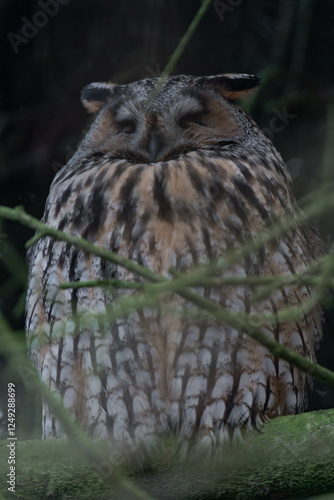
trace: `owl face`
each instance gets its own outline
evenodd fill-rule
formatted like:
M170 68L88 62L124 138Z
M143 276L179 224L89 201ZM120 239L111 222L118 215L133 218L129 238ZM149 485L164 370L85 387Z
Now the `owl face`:
M234 99L243 98L257 86L258 79L250 75L220 75L212 77L201 77L181 76L167 78L160 90L156 89L158 79L148 79L126 85L117 85L106 83L93 83L82 90L82 102L90 112L99 112L90 132L83 143L83 148L89 151L109 153L115 158L124 158L131 162L148 163L171 160L184 153L202 148L223 147L230 144L237 144L243 141L247 132L242 117L235 109Z

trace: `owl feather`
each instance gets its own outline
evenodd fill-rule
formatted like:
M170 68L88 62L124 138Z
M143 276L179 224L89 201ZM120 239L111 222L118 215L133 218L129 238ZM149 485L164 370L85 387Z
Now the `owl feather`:
M54 178L46 204L43 222L124 256L159 274L170 276L171 269L185 273L237 250L284 217L292 217L298 211L287 168L271 142L235 101L251 93L260 81L255 76L226 74L206 77L170 76L156 94L157 79L148 79L125 85L94 83L82 89L82 102L89 112L95 113L93 124L73 157ZM173 314L173 309L187 311L193 306L180 296L170 296L159 307L143 309L109 322L103 319L120 297L134 292L100 287L71 289L60 289L59 284L67 282L114 278L127 281L141 281L135 273L50 237L44 237L37 242L31 253L26 322L29 351L43 381L61 395L63 402L84 429L96 438L108 440L116 446L136 452L149 453L161 435L175 433L188 444L207 443L212 451L234 434L278 415L299 413L306 408L307 375L285 361L278 359L243 332L214 320L189 314ZM219 272L219 276L288 276L305 271L312 260L321 253L322 246L314 227L305 224L273 240L228 269ZM256 289L247 284L235 286L201 287L195 291L231 312L243 314L275 313L286 306L299 306L312 294L309 286L288 286L257 302L251 300ZM312 361L321 336L321 312L316 308L298 322L278 323L263 327L267 335ZM46 403L43 407L43 438L63 437L63 430Z

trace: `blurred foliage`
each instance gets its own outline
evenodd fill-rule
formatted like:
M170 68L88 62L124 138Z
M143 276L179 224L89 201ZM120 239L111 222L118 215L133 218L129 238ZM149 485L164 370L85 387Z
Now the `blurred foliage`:
M0 28L3 42L0 47L1 74L0 91L0 204L9 206L24 205L28 213L41 218L49 186L57 170L66 162L77 146L88 119L78 100L81 88L92 81L109 80L123 83L149 76L158 77L202 4L201 0L144 0L102 1L76 0L60 5L57 14L47 16L47 22L14 51L9 34L22 36L25 20L32 22L41 8L38 0L3 0L0 5ZM334 4L325 0L259 0L234 2L213 0L212 4L174 68L172 73L213 74L225 72L244 72L255 73L262 77L262 87L244 105L282 154L292 175L297 196L301 197L318 186L333 181L334 116L333 95L334 59L330 56L334 51ZM21 440L40 436L40 399L36 391L25 388L21 375L12 368L19 357L26 364L23 326L25 287L27 276L24 243L32 234L32 230L8 221L0 221L0 311L10 332L14 347L5 338L5 327L0 328L0 374L2 380L15 382L18 389L18 432ZM330 244L334 233L333 207L327 207L326 212L319 213L314 220L320 227L325 240ZM331 326L319 361L333 369L334 334ZM0 421L6 395L0 387ZM334 404L329 396L327 407ZM82 441L79 435L76 445Z
M187 465L178 459L168 460L163 456L148 470L135 472L125 468L120 469L127 480L122 483L114 475L115 463L105 442L91 443L91 451L101 457L98 461L79 453L76 446L62 439L45 441L36 440L18 443L18 466L20 473L19 483L15 495L18 500L44 500L48 494L50 499L61 500L153 500L242 500L306 498L310 495L334 491L334 456L333 447L334 429L331 424L334 416L334 410L315 412L296 416L280 417L271 421L259 432L248 433L243 442L236 443L233 448L226 445L221 456L211 459L195 455ZM7 467L1 457L6 456L5 441L0 442L0 476L6 474ZM170 438L166 445L168 449L177 447L177 441ZM135 487L135 493L126 489L126 484ZM0 494L5 492L5 486L0 483ZM11 498L7 492L6 500Z

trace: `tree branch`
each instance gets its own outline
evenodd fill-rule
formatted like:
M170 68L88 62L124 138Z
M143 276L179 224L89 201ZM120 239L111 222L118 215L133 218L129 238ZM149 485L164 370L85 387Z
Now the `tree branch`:
M262 330L257 319L249 315L236 314L224 309L218 304L204 297L185 287L186 276L178 281L172 281L124 257L90 243L86 240L65 233L54 228L49 227L27 214L22 207L11 208L0 206L0 216L20 222L58 240L65 241L92 254L113 262L160 285L154 290L157 294L155 299L151 293L137 303L137 297L131 299L128 297L122 298L122 308L113 305L113 314L142 308L147 297L150 297L149 304L145 307L152 307L156 302L157 296L163 293L176 293L214 316L215 320L226 323L247 334L264 346L275 356L285 360L303 371L334 387L334 372L327 369L306 359L294 351L269 338L267 334ZM222 260L220 264L215 263L212 268L225 267L232 260L246 256L248 251L253 251L277 237L278 233L283 232L283 228L293 229L294 225L289 218L288 221L279 223L276 234L273 227L258 237L260 244L257 240L246 245L247 251L241 248L237 256L233 255ZM321 213L324 207L328 207L328 203L334 203L332 194L326 202L322 197L321 203L311 203L307 210L309 214ZM301 214L297 214L293 222L297 225L306 218ZM194 272L193 276L200 276L206 272L203 268ZM213 265L209 265L210 273Z
M206 456L196 455L186 464L174 456L178 445L177 439L170 438L166 446L167 453L172 459L162 455L154 469L133 475L129 474L126 479L143 492L142 499L159 499L198 500L202 498L208 500L244 500L298 498L334 491L334 432L333 427L334 409L290 416L278 417L265 424L260 432L253 430L246 433L241 441L234 443L233 447L226 444L221 447L219 456L213 459ZM118 490L101 479L92 463L74 450L72 445L64 440L32 441L18 442L17 469L20 478L15 495L16 500L43 500L47 498L68 498L98 500L121 500L139 497ZM109 451L105 442L98 441L91 444L92 449L98 449L106 456ZM107 476L112 469L112 464L109 460L100 463L102 476ZM0 477L6 477L9 465L4 460L0 460ZM0 457L7 456L7 441L1 441L0 446ZM7 495L6 484L4 480L0 484L0 494Z

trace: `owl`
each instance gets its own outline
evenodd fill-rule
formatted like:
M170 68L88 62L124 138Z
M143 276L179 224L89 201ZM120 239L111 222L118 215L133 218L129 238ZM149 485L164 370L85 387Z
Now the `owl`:
M281 219L295 216L298 211L288 171L272 143L236 102L251 93L260 84L257 77L244 74L221 74L216 76L171 76L163 81L148 79L124 85L109 83L92 83L82 90L82 103L96 117L74 156L55 176L46 204L43 222L49 226L88 240L171 280L175 273L189 273L236 251ZM124 282L141 283L145 280L134 272L48 236L40 239L31 250L26 313L26 327L29 352L43 382L60 396L81 427L96 439L104 439L125 450L148 455L162 436L173 434L189 447L202 443L214 453L226 440L275 416L300 413L306 406L307 375L283 360L278 359L242 331L202 314L187 299L171 293L153 307L141 307L122 317L109 315L120 299L138 293L131 289L96 286L67 289L60 288L61 283L115 278ZM316 229L305 223L246 255L228 268L217 270L217 277L291 276L307 269L310 262L323 251ZM196 286L196 293L237 314L273 314L285 307L298 306L312 294L308 286L286 286L259 300L252 300L257 289L246 283L233 286ZM267 335L312 361L321 338L321 310L315 308L298 322L267 324L262 326ZM45 402L42 416L43 438L63 437L62 427Z

